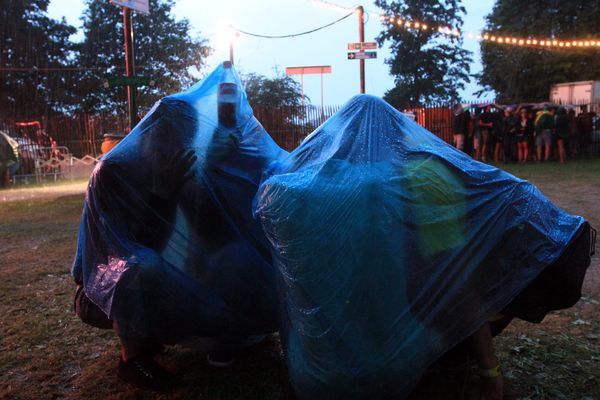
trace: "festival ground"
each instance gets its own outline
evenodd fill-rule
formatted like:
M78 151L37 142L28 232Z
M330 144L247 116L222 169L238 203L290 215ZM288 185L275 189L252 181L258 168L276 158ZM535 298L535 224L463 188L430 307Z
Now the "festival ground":
M85 326L72 313L73 282L68 270L74 253L85 184L78 184L76 194L65 195L60 185L24 190L17 195L0 191L0 230L0 399L143 399L285 399L287 380L285 362L277 338L245 355L230 368L215 369L208 366L203 353L179 347L170 348L160 359L171 370L184 378L181 385L170 394L158 395L137 390L118 381L115 369L118 357L118 344L113 333ZM586 278L583 297L575 307L551 314L541 325L514 322L495 342L510 392L506 399L600 399L600 316L600 257L596 254ZM564 166L555 163L500 167L535 184L556 204L571 213L585 216L598 230L600 222L600 159L571 162ZM438 383L445 386L445 392L470 392L475 382L461 371L438 372Z

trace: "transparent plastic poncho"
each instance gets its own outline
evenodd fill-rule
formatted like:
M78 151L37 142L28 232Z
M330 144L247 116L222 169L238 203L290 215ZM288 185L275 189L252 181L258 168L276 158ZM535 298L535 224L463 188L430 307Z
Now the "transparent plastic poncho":
M127 137L101 159L90 178L81 222L77 255L73 267L73 276L83 283L87 296L118 324L118 334L127 337L151 337L166 344L194 337L228 337L260 334L276 331L278 327L275 276L267 241L258 222L252 217L252 202L265 166L288 154L278 147L254 117L236 72L230 65L224 64L199 83L184 92L161 99Z
M294 392L301 399L330 399L405 398L426 367L510 303L513 298L546 267L555 261L584 222L581 217L568 215L549 202L533 185L498 169L476 161L453 148L376 97L364 95L353 98L282 161L275 162L258 191L256 212L274 249L274 261L278 271L282 320L281 333Z

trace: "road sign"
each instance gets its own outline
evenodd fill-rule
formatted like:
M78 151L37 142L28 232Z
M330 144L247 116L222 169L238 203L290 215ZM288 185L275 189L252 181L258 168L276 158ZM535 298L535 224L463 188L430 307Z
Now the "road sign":
M373 51L369 52L359 51L361 52L348 52L346 57L350 60L355 60L353 59L360 60L369 59L373 59L377 58L377 52Z
M126 7L136 11L138 11L146 14L150 14L149 7L149 0L111 0L112 3L116 5Z
M374 50L378 48L378 46L376 42L355 42L353 43L348 43L347 48L349 50L357 50L361 51L368 50Z
M304 66L302 67L286 67L285 71L286 75L294 75L315 74L327 74L332 72L331 66Z
M140 76L129 77L125 76L119 76L117 77L111 77L106 79L103 83L105 88L112 87L133 85L131 86L154 86L155 82L148 77Z

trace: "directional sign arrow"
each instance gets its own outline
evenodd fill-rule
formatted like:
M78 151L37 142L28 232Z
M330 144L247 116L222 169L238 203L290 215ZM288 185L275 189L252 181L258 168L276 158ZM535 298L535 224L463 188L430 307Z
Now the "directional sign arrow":
M377 58L377 53L373 51L369 52L365 52L361 51L359 52L348 52L348 59L352 60L355 59L360 60Z

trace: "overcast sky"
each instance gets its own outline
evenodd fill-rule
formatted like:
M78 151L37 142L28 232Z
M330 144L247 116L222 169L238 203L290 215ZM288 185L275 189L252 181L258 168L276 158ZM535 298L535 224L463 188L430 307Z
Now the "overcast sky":
M264 39L241 35L237 41L234 53L235 65L241 73L253 72L272 77L276 67L283 71L286 67L320 65L332 65L332 74L324 75L323 82L324 104L341 104L359 92L359 60L347 60L347 42L358 42L358 17L354 15L330 27L312 34L286 39ZM229 58L229 47L221 40L223 28L230 24L235 25L238 29L253 33L267 35L282 35L298 33L316 28L334 21L344 15L344 11L325 7L312 0L220 0L214 1L176 0L173 11L176 18L189 18L194 32L208 39L215 50L208 60L208 66L202 73L207 73L220 62ZM389 68L384 62L389 55L388 48L378 49L378 59L366 60L366 92L380 97L393 86L393 78L388 74ZM484 26L484 18L492 9L494 0L463 0L468 13L464 18L466 32L480 32ZM84 8L83 0L50 0L49 15L55 18L65 17L68 22L77 27L81 26L80 18ZM383 28L376 14L379 10L370 3L364 3L366 12L365 41L373 41ZM321 104L321 80L319 75L304 75L304 89L313 104ZM472 74L481 70L479 44L476 40L465 38L463 46L473 52L474 63L471 67ZM473 92L480 88L473 82L461 94L464 100L474 99ZM352 7L358 3L350 0L331 0L336 4Z

